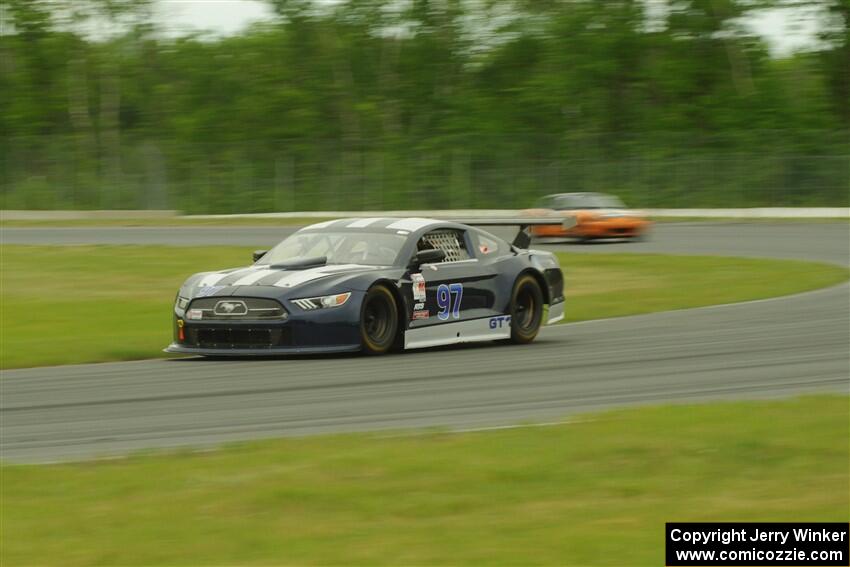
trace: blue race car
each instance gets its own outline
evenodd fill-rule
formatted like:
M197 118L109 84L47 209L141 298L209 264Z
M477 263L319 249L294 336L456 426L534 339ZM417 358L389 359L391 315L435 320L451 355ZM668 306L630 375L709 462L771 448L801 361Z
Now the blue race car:
M302 228L270 250L255 252L252 266L192 275L179 289L173 312L174 341L165 352L217 356L268 355L357 351L380 355L394 349L410 349L477 341L507 340L516 343L530 343L536 337L541 326L562 320L564 312L563 276L557 259L551 252L528 250L530 225L550 224L554 221L538 219L480 222L475 225L512 225L521 230L512 244L473 225L422 218L358 218L323 222Z

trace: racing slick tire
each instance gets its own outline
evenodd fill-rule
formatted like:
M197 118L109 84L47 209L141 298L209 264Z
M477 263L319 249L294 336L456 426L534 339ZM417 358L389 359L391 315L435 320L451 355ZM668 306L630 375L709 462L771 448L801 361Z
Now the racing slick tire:
M382 285L376 285L368 291L362 302L360 320L360 330L362 349L364 353L372 355L385 354L395 345L399 324L398 308L392 292Z
M535 277L529 274L523 274L516 281L513 288L510 305L511 321L511 342L518 344L524 344L532 342L536 338L542 324L543 314L543 294L539 284Z

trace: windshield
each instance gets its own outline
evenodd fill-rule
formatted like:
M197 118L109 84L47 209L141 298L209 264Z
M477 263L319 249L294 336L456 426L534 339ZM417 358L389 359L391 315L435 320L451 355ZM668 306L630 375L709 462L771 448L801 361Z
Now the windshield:
M357 231L345 232L323 232L312 230L302 230L292 235L270 250L257 264L261 265L282 263L301 258L327 257L327 264L356 264L380 266L388 266L393 264L406 241L406 236L394 234Z
M586 195L564 195L555 197L552 208L557 210L580 209L624 208L624 204L615 196L598 194L590 194Z

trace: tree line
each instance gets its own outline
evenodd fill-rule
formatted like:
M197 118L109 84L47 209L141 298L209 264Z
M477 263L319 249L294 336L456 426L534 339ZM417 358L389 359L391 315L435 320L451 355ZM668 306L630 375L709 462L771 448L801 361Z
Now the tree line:
M5 0L0 7L0 183L4 208L174 208L196 213L402 208L495 208L527 206L546 192L599 191L616 193L637 207L847 205L850 188L850 0L825 0L816 5L824 16L817 44L788 56L772 57L764 41L743 24L757 10L791 5L753 0L684 0L664 5L636 0L349 0L333 3L304 0L269 0L276 17L228 38L199 33L172 38L157 28L151 0Z

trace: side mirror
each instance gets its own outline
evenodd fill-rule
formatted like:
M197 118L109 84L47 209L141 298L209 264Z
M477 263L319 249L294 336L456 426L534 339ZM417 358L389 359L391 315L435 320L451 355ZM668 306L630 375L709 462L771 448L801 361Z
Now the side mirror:
M419 251L415 254L410 264L410 268L418 268L423 264L442 262L446 256L445 251L438 249L428 249Z
M268 251L269 250L257 250L253 252L253 261L256 262L262 258L264 256L265 256Z

